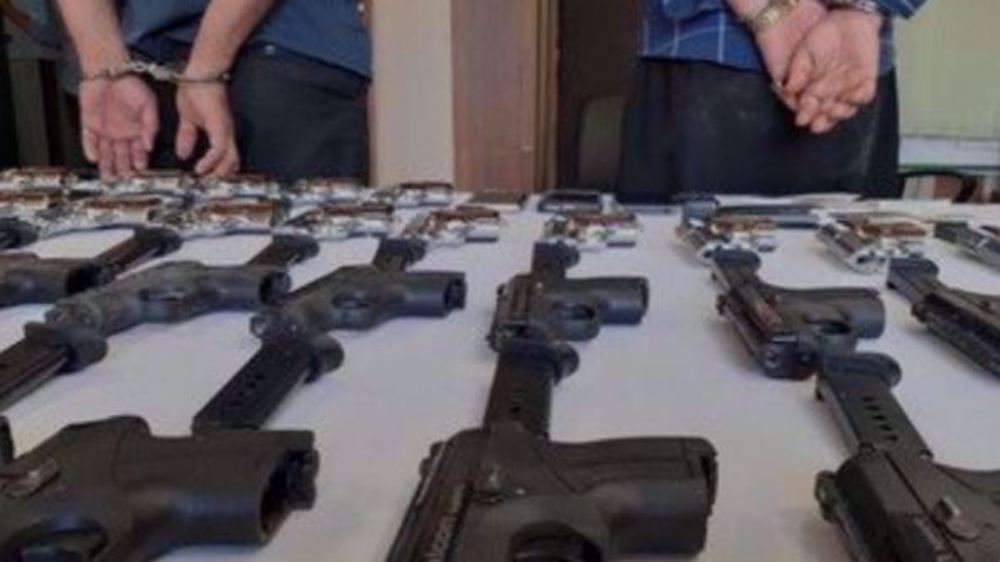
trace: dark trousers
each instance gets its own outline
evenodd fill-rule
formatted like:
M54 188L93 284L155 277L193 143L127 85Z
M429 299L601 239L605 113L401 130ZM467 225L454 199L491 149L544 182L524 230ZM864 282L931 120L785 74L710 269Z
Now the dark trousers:
M618 196L625 201L664 202L683 192L778 195L814 192L852 192L874 197L900 197L897 181L899 141L898 107L895 74L880 78L876 100L829 134L817 136L794 126L794 115L777 99L766 76L705 63L645 60L639 63L633 91L625 114Z
M234 120L242 171L268 174L287 181L318 177L351 177L366 181L368 177L368 158L367 79L350 71L299 56L267 48L250 50L242 54L234 68L229 86L229 99ZM190 162L179 162L174 154L174 140L178 123L174 87L157 85L157 91L160 102L161 125L152 162L157 167L189 169L197 159ZM205 146L203 138L197 154L203 154Z

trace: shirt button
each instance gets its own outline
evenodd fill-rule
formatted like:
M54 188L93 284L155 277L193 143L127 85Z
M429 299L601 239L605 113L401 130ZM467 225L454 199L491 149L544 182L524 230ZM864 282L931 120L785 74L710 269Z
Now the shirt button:
M277 53L277 49L274 45L270 44L266 44L264 48L264 53L269 56L273 56Z

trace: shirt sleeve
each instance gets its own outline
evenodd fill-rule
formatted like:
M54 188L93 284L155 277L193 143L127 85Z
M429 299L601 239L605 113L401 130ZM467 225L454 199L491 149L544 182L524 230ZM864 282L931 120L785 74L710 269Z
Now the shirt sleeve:
M702 13L724 10L726 7L725 0L649 0L650 5L653 10L658 10L665 18L673 20L682 20L691 18ZM894 0L902 2L907 0Z
M887 13L895 17L909 18L915 15L922 6L927 0L876 0L880 7Z

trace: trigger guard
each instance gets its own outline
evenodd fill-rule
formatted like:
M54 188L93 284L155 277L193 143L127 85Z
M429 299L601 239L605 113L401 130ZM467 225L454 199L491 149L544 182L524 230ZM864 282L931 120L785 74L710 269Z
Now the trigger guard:
M826 354L821 357L821 371L823 375L864 377L881 379L890 388L895 386L902 380L902 369L895 359L887 355L878 353L862 353Z

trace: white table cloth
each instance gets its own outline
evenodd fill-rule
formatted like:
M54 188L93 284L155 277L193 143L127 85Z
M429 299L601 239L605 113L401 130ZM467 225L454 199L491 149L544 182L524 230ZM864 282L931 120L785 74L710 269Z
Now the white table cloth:
M643 215L644 233L638 248L586 254L570 275L647 275L652 288L651 308L641 327L605 328L597 340L579 346L582 368L556 388L551 436L561 442L633 436L705 436L719 450L720 487L701 561L842 562L848 560L835 528L822 520L812 493L817 472L836 469L850 454L826 408L814 399L814 383L767 380L755 366L729 323L715 312L716 290L707 271L673 235L678 215ZM347 352L344 367L294 394L268 427L314 430L322 457L317 506L311 511L294 513L272 543L264 549L203 548L180 551L165 559L174 562L204 562L225 560L303 562L364 562L384 560L418 480L418 466L432 443L480 422L494 369L494 356L484 341L494 308L496 287L529 266L533 240L540 234L544 218L531 211L512 216L499 244L436 250L417 268L465 270L469 287L468 308L444 320L401 319L362 334L336 334ZM193 415L258 348L248 329L249 314L230 313L207 316L181 325L145 325L112 339L108 358L81 373L54 381L7 411L19 450L27 451L68 423L126 414L142 414L158 435L185 435ZM936 338L909 314L909 304L899 295L883 291L889 322L883 338L861 343L861 349L889 353L901 363L905 376L895 393L941 462L970 469L1000 469L1000 382ZM835 260L809 232L782 232L780 250L764 258L763 278L788 287L865 286L884 288L885 277L856 275ZM943 268L943 281L971 290L1000 294L999 273L934 240L929 255ZM240 263L268 244L265 237L235 237L191 242L171 259L195 259L213 263ZM319 257L293 270L298 286L341 265L368 261L377 245L373 240L326 243ZM67 236L40 243L33 249L46 256L90 256L128 236L122 231ZM0 310L0 343L15 343L25 322L42 318L45 306ZM969 208L960 211L1000 220L1000 207Z

